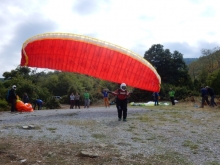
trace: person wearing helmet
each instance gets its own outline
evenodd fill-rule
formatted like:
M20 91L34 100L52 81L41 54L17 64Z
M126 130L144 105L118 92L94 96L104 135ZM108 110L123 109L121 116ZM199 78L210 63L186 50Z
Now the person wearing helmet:
M13 85L10 91L9 96L9 101L11 104L11 112L16 112L17 111L16 108L16 98L17 100L16 91L16 85Z
M121 83L123 84L120 84L120 88L113 92L110 91L108 92L116 96L116 105L118 112L118 120L121 121L123 115L123 121L126 121L127 115L127 99L130 94L130 92L128 92L126 88L126 84L125 83Z

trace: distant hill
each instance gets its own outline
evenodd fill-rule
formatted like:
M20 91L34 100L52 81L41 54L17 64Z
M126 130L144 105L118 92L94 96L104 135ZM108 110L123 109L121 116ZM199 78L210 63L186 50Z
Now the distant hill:
M188 65L193 62L199 59L197 58L183 58L183 59L186 64L187 65Z

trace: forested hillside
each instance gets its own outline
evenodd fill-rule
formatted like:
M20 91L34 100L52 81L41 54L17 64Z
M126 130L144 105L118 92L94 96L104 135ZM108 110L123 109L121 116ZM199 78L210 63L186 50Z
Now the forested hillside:
M185 58L183 59L186 64L187 65L188 65L197 60L199 59L197 58Z
M197 60L189 64L189 74L194 82L194 84L208 85L214 88L217 94L220 94L220 52L220 48L216 48L212 50L203 50L202 52L202 56Z

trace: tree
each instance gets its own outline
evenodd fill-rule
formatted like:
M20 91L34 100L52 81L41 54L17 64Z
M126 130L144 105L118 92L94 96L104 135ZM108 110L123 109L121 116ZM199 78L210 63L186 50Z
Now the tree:
M149 50L145 52L144 57L147 60L155 67L158 73L161 77L162 82L172 84L178 86L186 85L186 82L191 82L191 80L190 76L188 74L188 69L183 59L183 55L180 52L176 51L172 54L169 49L163 49L163 45L157 44L158 45L153 45ZM190 84L191 85L193 83L190 83Z
M19 75L25 78L29 78L29 74L31 71L31 69L27 67L22 67L18 66L15 70L11 70L11 72L4 72L3 74L4 80L10 79L14 77L17 77Z
M209 75L207 79L207 84L215 90L215 94L220 94L220 85L219 87L220 81L220 70L216 71Z

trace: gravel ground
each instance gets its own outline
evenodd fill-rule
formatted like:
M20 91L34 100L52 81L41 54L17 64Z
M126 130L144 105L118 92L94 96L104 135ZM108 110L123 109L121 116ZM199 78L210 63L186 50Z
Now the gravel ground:
M31 113L18 113L0 112L0 138L12 136L30 138L34 140L44 140L61 142L80 143L90 143L99 144L104 146L109 145L114 146L125 157L132 155L141 155L144 157L154 155L166 155L169 153L175 157L180 157L191 164L199 165L206 164L220 164L220 109L201 109L194 107L188 108L180 107L180 106L165 108L167 106L151 107L128 107L128 117L127 122L118 121L115 105L109 108L99 107L92 107L88 109L70 109L48 110L37 110ZM28 126L33 125L35 129L23 129L22 126Z

